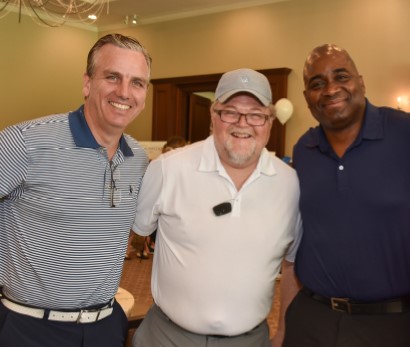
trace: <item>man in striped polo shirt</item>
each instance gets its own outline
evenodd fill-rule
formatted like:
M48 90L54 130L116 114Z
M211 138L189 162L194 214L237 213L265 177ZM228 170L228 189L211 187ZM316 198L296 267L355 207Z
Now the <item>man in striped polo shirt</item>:
M135 39L113 33L99 39L89 52L83 86L84 104L76 111L37 119L9 127L0 132L0 284L3 293L0 306L0 346L14 347L29 346L71 347L76 346L123 346L127 332L127 319L121 308L113 299L119 284L128 235L135 216L138 191L148 160L142 147L131 137L122 132L137 117L144 107L150 75L151 58L143 46Z

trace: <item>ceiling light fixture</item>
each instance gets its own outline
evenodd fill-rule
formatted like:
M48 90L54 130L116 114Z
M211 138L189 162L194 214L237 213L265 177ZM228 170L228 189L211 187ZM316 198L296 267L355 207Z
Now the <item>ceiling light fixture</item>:
M137 18L136 14L134 14L131 22L132 25L136 25L137 23Z
M21 23L21 15L26 14L30 16L33 21L42 26L55 27L61 26L68 22L75 23L84 23L91 24L95 22L105 5L107 6L107 15L109 12L109 0L0 0L0 18L3 18L11 12L18 12L18 22Z
M125 25L129 25L129 24L133 25L137 25L138 23L138 18L136 14L134 14L131 18L130 20L130 16L126 15L124 18L123 22Z

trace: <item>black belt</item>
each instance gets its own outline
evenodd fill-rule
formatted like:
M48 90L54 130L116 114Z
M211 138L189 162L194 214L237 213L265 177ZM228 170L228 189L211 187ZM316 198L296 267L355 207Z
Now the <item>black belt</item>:
M301 291L303 294L317 301L327 304L333 310L343 312L350 314L382 314L401 313L410 311L410 296L406 297L383 301L366 303L360 302L356 302L347 298L337 298L333 297L331 298L322 296L311 291L310 289L303 287Z

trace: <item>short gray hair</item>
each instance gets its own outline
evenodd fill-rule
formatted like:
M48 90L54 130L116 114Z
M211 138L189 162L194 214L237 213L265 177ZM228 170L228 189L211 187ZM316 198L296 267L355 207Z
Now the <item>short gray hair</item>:
M149 71L149 75L150 77L152 59L145 47L140 43L137 39L119 34L109 34L100 38L89 51L87 59L87 65L86 72L89 77L92 77L95 67L95 57L98 52L103 46L107 44L111 44L117 47L129 49L135 51L140 52L144 55Z

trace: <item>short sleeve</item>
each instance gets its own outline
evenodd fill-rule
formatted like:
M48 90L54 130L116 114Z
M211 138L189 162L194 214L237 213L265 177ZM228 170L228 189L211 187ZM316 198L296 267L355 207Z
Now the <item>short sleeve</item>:
M296 256L297 251L302 237L303 231L302 222L300 214L298 214L298 215L295 226L295 233L294 240L288 249L285 258L286 261L294 263Z
M143 178L137 201L137 210L136 215L132 229L134 232L142 236L147 236L157 229L159 215L158 210L163 184L163 177L162 160L161 157L154 160L149 164L146 172Z
M23 135L22 130L16 126L12 126L0 131L0 199L8 195L24 181L27 175L28 169L27 151Z

